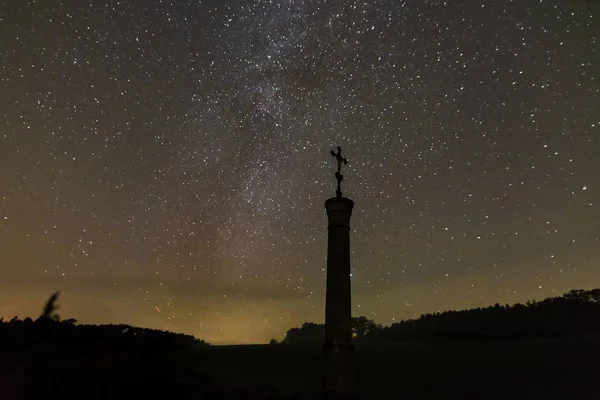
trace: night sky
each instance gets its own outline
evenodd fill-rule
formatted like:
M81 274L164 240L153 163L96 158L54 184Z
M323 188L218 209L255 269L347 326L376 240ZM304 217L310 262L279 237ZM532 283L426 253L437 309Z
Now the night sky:
M335 195L335 161L328 152L339 144L350 162L344 171L343 194L356 201L352 222L353 312L386 324L430 312L540 299L574 289L600 287L600 1L442 1L438 0L336 1L158 1L44 1L6 0L0 6L0 317L37 316L51 292L62 290L60 315L87 323L124 323L193 334L212 343L255 343L282 338L286 330L305 321L324 321L326 234L325 200Z

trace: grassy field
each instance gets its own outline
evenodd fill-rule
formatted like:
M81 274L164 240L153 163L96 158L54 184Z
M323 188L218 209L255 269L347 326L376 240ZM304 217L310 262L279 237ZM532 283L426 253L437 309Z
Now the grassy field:
M356 351L357 372L356 393L366 399L466 399L600 399L600 341L589 338L585 339L538 340L499 342L420 344L357 344ZM319 391L321 352L320 346L255 345L251 346L215 346L198 351L198 371L223 384L250 387L272 385L277 393L308 398Z

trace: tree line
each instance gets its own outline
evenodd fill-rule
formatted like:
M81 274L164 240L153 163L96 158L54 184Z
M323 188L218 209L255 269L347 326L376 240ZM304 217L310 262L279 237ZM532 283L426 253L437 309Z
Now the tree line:
M93 325L79 325L75 319L61 319L56 302L59 296L59 292L52 294L43 308L41 315L35 320L29 318L21 319L15 317L8 321L0 320L0 337L3 343L10 343L12 348L16 346L37 347L48 345L56 346L62 343L73 345L88 343L91 339L99 346L110 343L112 349L121 347L123 348L143 350L144 348L151 349L156 352L167 348L171 351L184 348L190 345L207 345L204 341L197 339L191 335L146 328L133 327L125 324Z
M462 310L423 314L417 319L404 320L385 327L363 316L352 319L353 335L357 340L400 341L444 340L479 340L554 337L595 334L600 334L600 288L591 290L573 290L561 296L547 298L541 301L529 301L525 304L505 305L496 304L492 306ZM287 331L282 343L292 344L324 341L324 324L307 322L300 327L292 328Z

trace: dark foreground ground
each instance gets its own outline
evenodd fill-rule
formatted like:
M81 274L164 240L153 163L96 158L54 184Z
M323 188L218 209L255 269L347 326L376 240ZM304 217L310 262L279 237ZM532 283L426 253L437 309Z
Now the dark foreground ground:
M152 348L134 349L127 346L118 349L110 342L32 348L28 350L4 344L0 353L0 399L81 398L90 399L250 399L317 398L320 380L320 346L292 346L276 345L195 347L166 352L154 352ZM465 343L454 342L433 344L357 344L356 354L357 368L356 392L364 399L600 399L600 340L590 338L576 339Z
M356 392L364 399L590 399L600 399L600 340L587 338L583 339L538 340L499 342L424 344L390 344L386 345L366 344L357 344L356 354L357 368ZM244 385L273 385L278 392L285 394L301 394L307 397L318 390L320 375L320 348L316 346L295 347L277 346L231 346L209 348L202 351L206 363L203 372L221 382L234 382Z

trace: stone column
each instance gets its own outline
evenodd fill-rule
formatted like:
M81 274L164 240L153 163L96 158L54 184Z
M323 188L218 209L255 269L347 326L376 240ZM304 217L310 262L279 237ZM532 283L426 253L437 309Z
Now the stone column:
M325 399L348 399L352 392L354 377L354 365L353 361L354 349L352 342L351 311L350 249L350 218L354 204L352 200L342 197L337 197L326 200L325 204L328 220L327 276L326 291L325 339L323 350L323 388Z

